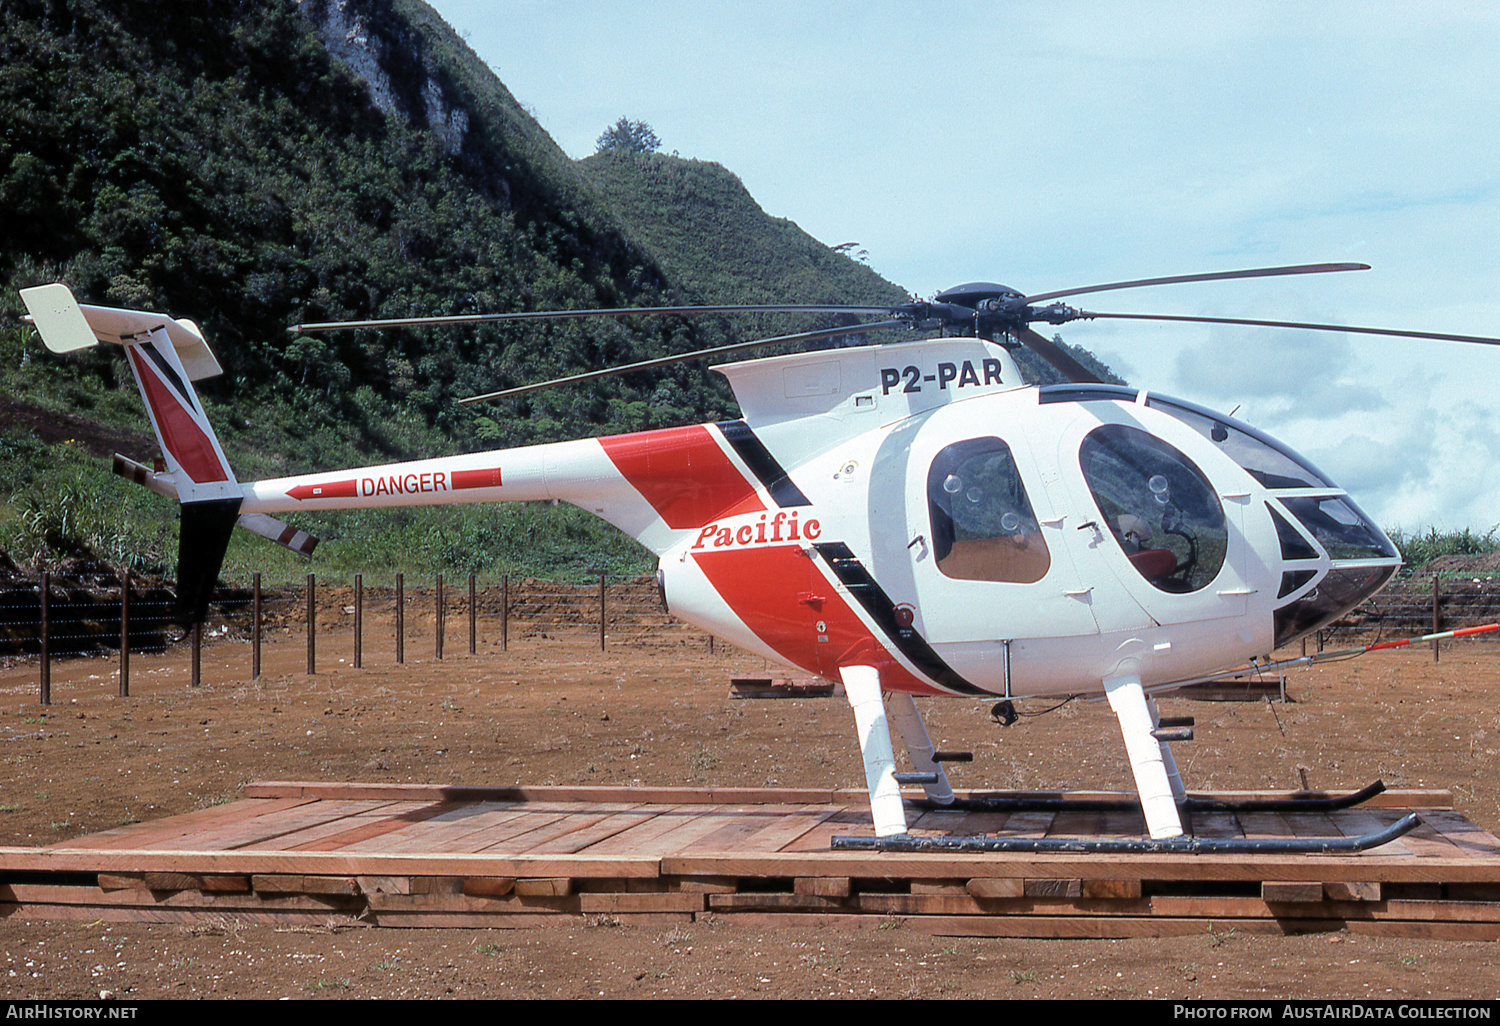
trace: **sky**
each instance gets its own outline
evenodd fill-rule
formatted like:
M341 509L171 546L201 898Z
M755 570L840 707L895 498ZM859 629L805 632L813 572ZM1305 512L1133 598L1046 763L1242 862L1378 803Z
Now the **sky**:
M622 116L650 123L668 151L730 168L769 214L789 219L828 245L857 241L879 273L923 298L964 281L996 281L1029 293L1124 279L1299 263L1361 261L1372 271L1109 292L1072 301L1092 310L1267 318L1500 336L1500 5L1481 3L1112 3L1105 0L1000 3L500 0L429 0L571 157L591 155L601 132ZM1263 329L1099 321L1065 326L1064 338L1091 349L1132 384L1228 411L1283 440L1321 467L1386 528L1487 531L1500 524L1500 347Z

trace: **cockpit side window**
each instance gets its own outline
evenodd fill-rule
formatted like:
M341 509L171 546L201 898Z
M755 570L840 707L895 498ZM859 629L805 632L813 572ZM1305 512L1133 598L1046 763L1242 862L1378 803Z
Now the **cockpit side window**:
M1044 578L1050 565L1050 555L1008 446L998 438L978 438L950 445L937 454L928 474L928 495L936 564L941 572L950 578L1031 584Z
M1083 441L1079 455L1085 480L1112 534L1125 552L1132 566L1156 587L1166 592L1185 593L1202 589L1217 577L1227 555L1228 533L1222 505L1202 472L1180 451L1144 431L1124 425L1106 425L1093 430Z

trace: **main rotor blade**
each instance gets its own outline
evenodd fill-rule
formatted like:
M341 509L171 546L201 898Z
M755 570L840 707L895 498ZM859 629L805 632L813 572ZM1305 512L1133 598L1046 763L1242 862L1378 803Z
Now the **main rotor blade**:
M735 352L768 345L817 340L897 327L910 327L904 320L888 320L760 339L690 352L550 380L465 398L458 402L465 404L512 396L561 385L581 382Z
M1069 381L1077 383L1102 383L1102 380L1054 343L1029 327L1022 327L1011 331L1017 338L1040 357L1064 375Z
M1025 297L1024 302L1030 304L1051 299L1088 293L1168 284L1261 277L1362 270L1370 269L1369 265L1358 263L1324 263L1251 269L1142 279L1109 283L1044 293Z
M294 325L287 329L290 334L343 330L454 325L508 321L569 319L589 317L617 317L676 314L695 315L744 313L844 313L858 315L889 315L894 308L887 306L803 305L769 305L679 306L537 311L490 314L478 314L310 323Z
M1315 323L1292 322L1255 319L1120 313L1102 313L1079 310L1077 319L1121 319L1207 323L1216 324L1258 326L1355 333L1400 337L1452 341L1491 345L1500 345L1500 338L1454 334Z

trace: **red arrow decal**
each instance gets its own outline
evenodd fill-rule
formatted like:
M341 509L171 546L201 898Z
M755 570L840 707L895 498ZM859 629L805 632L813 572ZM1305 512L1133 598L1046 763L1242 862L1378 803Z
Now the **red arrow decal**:
M314 484L302 484L287 490L286 495L300 501L310 499L344 497L353 497L357 495L355 478L345 480Z

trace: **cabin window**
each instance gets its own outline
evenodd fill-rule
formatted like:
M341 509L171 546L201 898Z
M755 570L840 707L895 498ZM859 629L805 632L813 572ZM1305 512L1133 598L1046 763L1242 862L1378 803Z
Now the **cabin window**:
M1201 471L1176 448L1139 429L1122 425L1106 425L1091 432L1083 441L1079 456L1085 480L1110 530L1134 568L1154 586L1166 592L1187 593L1206 587L1218 574L1226 557L1228 538L1226 520L1221 503Z
M947 446L936 457L929 472L928 492L936 565L945 576L958 579L1031 584L1044 578L1050 566L1050 556L1008 445L997 438L978 438Z

